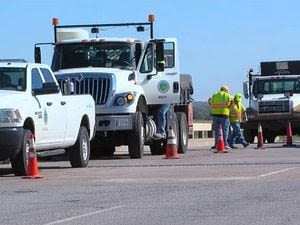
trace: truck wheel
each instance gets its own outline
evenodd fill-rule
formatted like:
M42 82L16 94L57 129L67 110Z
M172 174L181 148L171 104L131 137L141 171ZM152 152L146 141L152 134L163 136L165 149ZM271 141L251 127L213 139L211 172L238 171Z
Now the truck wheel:
M253 135L254 132L250 131L252 130L248 131L244 130L243 133L244 137L246 141L252 144L254 143L254 140L256 135Z
M178 153L182 153L180 154L186 153L186 152L188 148L188 128L186 114L182 112L178 112L176 113L178 124L178 140L179 138L178 147Z
M143 116L141 112L136 112L133 117L133 130L129 132L128 138L128 149L130 158L141 158L143 157L144 143L144 121Z
M151 143L150 144L150 150L152 155L163 155L165 152L166 145L166 141L159 140L155 140Z
M111 157L113 156L115 151L115 147L114 146L108 147L97 146L96 148L95 144L92 148L91 146L91 157L95 158L100 157Z
M115 146L110 146L112 147L101 147L100 152L99 150L99 155L105 157L112 157L114 154L115 150Z
M90 144L88 132L86 128L82 126L81 125L79 132L75 145L71 147L68 149L69 157L70 162L72 167L76 168L81 167L87 167L89 161L90 153Z
M266 136L266 139L268 143L274 143L275 141L276 135L270 135L270 134Z
M24 129L23 136L23 142L20 150L16 157L9 159L11 160L11 164L13 171L16 176L25 176L27 175L28 165L28 157L30 138L32 134L32 133L30 130L26 129Z

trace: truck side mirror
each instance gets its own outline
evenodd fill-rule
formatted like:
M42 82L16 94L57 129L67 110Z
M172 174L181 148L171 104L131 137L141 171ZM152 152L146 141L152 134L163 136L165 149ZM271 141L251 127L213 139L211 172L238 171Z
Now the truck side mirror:
M135 53L135 58L136 66L138 65L142 52L142 44L140 43L136 43L135 46L135 51L134 55Z
M41 51L40 47L35 47L34 51L34 55L35 63L41 63Z
M37 89L33 89L33 91L34 95L38 95L51 94L59 93L60 90L58 85L54 82L46 82L48 83L43 83L42 88Z
M164 43L163 41L160 41L156 42L156 68L157 72L163 72L164 70L165 63L164 52Z
M249 83L245 82L243 84L243 92L245 99L248 99L249 97L249 93L248 84Z
M70 78L67 78L65 81L63 86L64 90L63 89L64 95L72 95L70 94L74 93L74 84L71 80Z

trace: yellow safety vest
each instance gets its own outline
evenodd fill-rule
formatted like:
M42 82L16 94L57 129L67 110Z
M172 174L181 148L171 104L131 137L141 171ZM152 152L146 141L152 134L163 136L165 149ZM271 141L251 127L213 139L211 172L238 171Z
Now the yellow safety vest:
M232 98L231 95L223 91L220 91L215 94L209 99L209 103L211 107L211 115L218 115L225 116L229 116L229 108L231 101Z
M239 103L231 105L230 109L229 118L230 122L241 122L242 111L243 113L245 110L245 108L241 102L239 102Z

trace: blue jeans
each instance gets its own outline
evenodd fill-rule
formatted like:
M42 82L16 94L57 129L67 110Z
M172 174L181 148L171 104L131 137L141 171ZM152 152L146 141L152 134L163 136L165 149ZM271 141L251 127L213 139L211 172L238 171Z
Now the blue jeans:
M166 135L166 131L165 129L167 120L166 115L166 114L168 111L170 107L170 105L168 104L162 104L159 108L157 112L157 133L159 133L163 135Z
M213 129L215 138L215 144L216 144L218 140L219 130L219 124L221 124L222 128L223 138L225 147L226 146L228 146L227 137L228 139L229 123L230 125L228 117L213 116L212 114L213 125Z
M247 144L247 143L241 131L240 127L240 123L238 122L230 122L230 126L232 127L232 131L230 136L229 139L229 144L230 146L234 146L235 143L243 144L243 145Z

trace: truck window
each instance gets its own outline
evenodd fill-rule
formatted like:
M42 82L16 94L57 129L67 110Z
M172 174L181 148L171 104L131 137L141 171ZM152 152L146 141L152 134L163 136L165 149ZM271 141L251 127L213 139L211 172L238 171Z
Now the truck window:
M256 81L254 84L253 88L258 87L257 90L257 94L282 94L286 92L288 92L299 93L300 91L299 83L297 79L279 79L277 80L264 80ZM256 93L255 89L253 89L254 91L254 93Z
M164 52L165 62L165 66L163 67L168 68L173 68L175 63L175 59L174 55L175 57L174 51L175 53L174 47L174 43L170 42L166 42L165 44L164 42Z
M41 68L41 71L44 77L45 82L54 83L55 83L55 80L54 80L52 75L50 71L49 70L45 68Z
M3 67L5 68L0 68L0 89L13 90L24 91L26 87L25 82L25 69L23 68L7 68Z
M130 69L135 68L134 43L122 42L89 42L85 43L60 44L56 45L54 54L53 58L52 67L53 71L56 71L60 69L76 68L89 67L98 67L115 68Z
M147 73L152 72L153 68L153 44L148 44L143 60L140 71L142 73Z
M32 68L32 90L37 89L41 89L42 87L43 82L40 74L38 70L39 69L34 68L33 70Z

